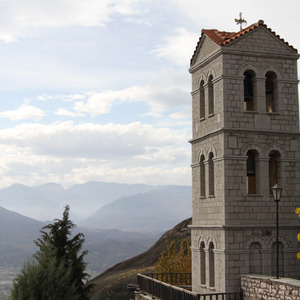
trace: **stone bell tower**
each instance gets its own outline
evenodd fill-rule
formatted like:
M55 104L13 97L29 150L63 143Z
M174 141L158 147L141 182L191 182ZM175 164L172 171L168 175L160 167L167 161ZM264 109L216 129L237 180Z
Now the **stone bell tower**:
M300 272L300 263L296 258L296 253L300 251L297 239L297 233L300 227L299 219L295 214L295 209L300 203L300 164L297 63L298 51L277 35L261 21L237 32L224 32L216 30L203 30L190 64L192 79L193 136L191 141L192 149L193 205L193 221L191 226L193 287L193 292L223 292L240 291L240 274L255 274L276 275L276 207L270 188L277 183L284 188L279 206L279 258L280 276L299 278Z

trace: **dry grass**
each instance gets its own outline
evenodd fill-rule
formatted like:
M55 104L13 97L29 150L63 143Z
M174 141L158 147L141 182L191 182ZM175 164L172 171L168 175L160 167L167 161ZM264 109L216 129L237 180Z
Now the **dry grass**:
M154 272L154 266L162 252L162 251L166 249L166 240L175 240L176 248L180 248L181 239L185 239L190 236L190 230L187 226L191 223L191 219L187 219L177 225L172 229L168 231L147 251L139 255L118 264L107 270L93 279L92 281L95 285L91 295L91 300L127 300L131 299L133 295L128 292L127 288L127 284L137 284L137 273Z

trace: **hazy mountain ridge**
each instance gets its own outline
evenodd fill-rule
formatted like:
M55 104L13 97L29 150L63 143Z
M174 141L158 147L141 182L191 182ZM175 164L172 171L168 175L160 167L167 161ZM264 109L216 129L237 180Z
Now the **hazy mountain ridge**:
M124 231L147 232L161 232L173 226L182 220L191 216L192 212L192 207L191 203L192 196L191 187L187 186L151 186L139 184L132 185L128 184L109 183L99 182L91 182L83 184L77 184L65 190L60 184L50 183L32 187L28 187L20 184L16 184L4 189L0 189L0 206L37 220L48 222L60 217L65 205L70 205L70 217L77 225L94 228L111 229L118 229Z
M0 207L0 262L1 266L13 266L17 267L21 266L26 258L30 256L33 252L35 247L33 240L37 238L39 234L39 230L46 224L43 223L24 216L15 212L10 211L4 208Z
M0 189L0 206L1 206L9 210L13 211L40 221L52 219L52 217L57 215L61 209L54 200L49 198L39 190L19 184L15 184L7 188Z
M141 193L131 196L122 198L114 201L104 206L96 212L89 218L79 223L84 226L96 228L112 228L121 229L126 231L147 232L162 232L172 227L179 222L184 219L191 217L192 211L191 203L192 195L191 187L181 186L164 186L145 193Z
M65 189L59 184L53 183L49 183L42 185L30 187L20 184L15 184L6 188L0 189L0 206L40 221L51 220L59 216L64 206L68 204L71 208L70 214L72 219L76 221L87 218L103 206L119 198L149 191L157 188L157 187L140 184L126 184L99 182L89 182L84 184L77 184Z

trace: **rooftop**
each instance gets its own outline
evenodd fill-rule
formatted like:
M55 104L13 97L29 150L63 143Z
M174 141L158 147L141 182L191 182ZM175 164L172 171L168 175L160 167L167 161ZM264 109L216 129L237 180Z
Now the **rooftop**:
M227 45L232 42L245 35L257 28L261 26L265 27L270 32L284 43L294 51L297 52L297 49L296 49L282 38L273 31L265 24L263 20L259 20L258 22L251 25L237 32L230 32L220 31L216 29L203 29L201 32L201 37L200 37L193 55L191 60L191 64L192 62L202 38L205 34L208 37L219 46L223 46Z

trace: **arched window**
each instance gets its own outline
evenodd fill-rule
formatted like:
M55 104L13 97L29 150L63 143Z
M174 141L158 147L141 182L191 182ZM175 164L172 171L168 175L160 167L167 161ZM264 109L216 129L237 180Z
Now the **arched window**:
M250 274L262 274L262 265L261 244L258 242L253 242L250 246L249 267Z
M272 245L272 256L271 260L272 262L271 264L272 268L271 272L272 272L271 276L276 276L277 270L277 244L275 241ZM280 277L284 277L284 259L283 250L283 246L282 242L279 242L278 246L279 262L279 275Z
M271 151L269 154L269 188L271 189L274 185L279 183L278 180L279 179L278 172L279 168L279 164L278 162L280 157L280 153L277 151Z
M211 74L208 79L208 114L210 115L214 114L214 89L212 81L213 80L213 76Z
M265 89L266 99L266 111L269 112L274 112L275 110L276 98L277 90L275 82L276 83L277 75L273 72L270 71L266 73Z
M204 87L204 83L203 79L200 83L200 119L206 118L205 117L205 92Z
M214 162L213 160L214 156L212 152L209 155L208 165L209 173L209 196L214 196L214 166Z
M205 177L205 172L204 155L201 155L200 160L200 195L201 197L205 197L205 184L206 186Z
M200 245L200 277L200 283L201 285L205 285L206 283L206 271L205 250L204 252L205 245L203 241L202 241Z
M255 75L253 71L249 70L248 70L244 72L244 96L245 110L247 111L251 111L255 110L254 88L254 79Z
M215 265L214 250L214 246L213 242L210 242L209 245L209 249L208 253L209 257L209 287L215 287Z
M247 153L247 188L248 194L256 194L257 192L257 187L256 168L257 170L256 162L258 154L257 153L255 150L249 150Z

